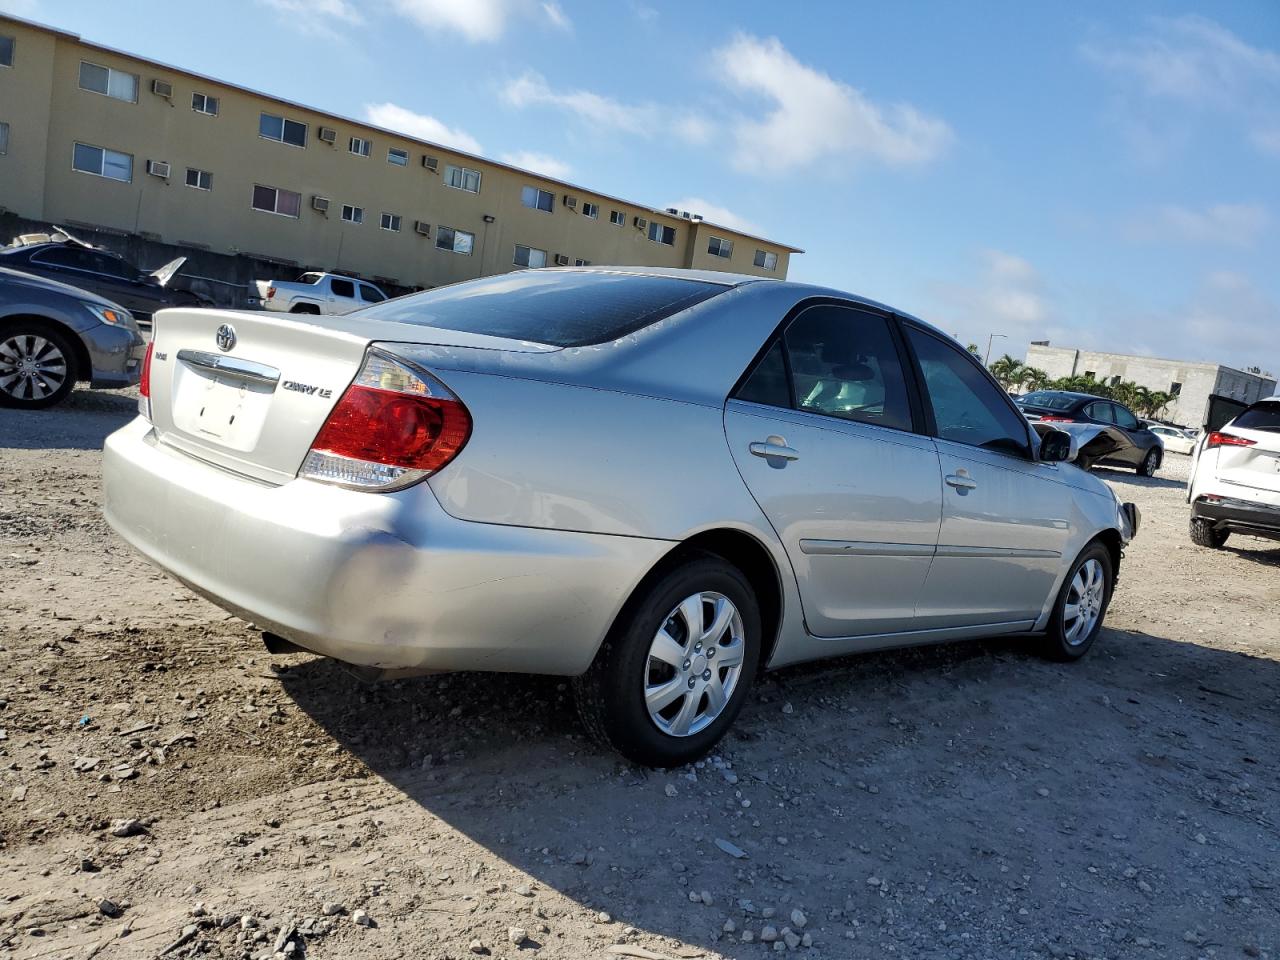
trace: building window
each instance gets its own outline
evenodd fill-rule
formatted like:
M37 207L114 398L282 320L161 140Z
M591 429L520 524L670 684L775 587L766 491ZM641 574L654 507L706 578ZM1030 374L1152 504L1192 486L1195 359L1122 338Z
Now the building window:
M708 253L714 256L729 259L732 255L733 245L732 241L713 236L709 238Z
M78 171L128 183L132 181L132 155L77 142L74 144L73 161L73 168Z
M138 76L87 62L81 60L79 74L79 85L81 89L129 102L137 102Z
M758 249L755 254L754 263L756 267L771 271L776 269L778 257L776 253L766 251Z
M522 190L521 200L524 206L546 212L552 212L554 207L554 193L531 186L525 186Z
M198 189L208 191L212 189L212 174L208 171L201 170L194 168L187 168L186 173L186 185Z
M400 232L401 229L402 219L400 215L383 212L381 215L380 227L382 229L394 232Z
M615 210L611 210L610 217L610 224L621 226L625 224L625 214L621 211Z
M212 116L217 116L219 112L219 99L197 92L193 92L192 97L192 109L196 112Z
M255 185L252 197L252 207L257 210L294 218L299 218L301 203L301 195L295 192L268 186Z
M444 226L437 227L435 244L437 248L454 252L460 254L471 255L474 243L474 234Z
M0 122L0 155L6 155L8 152L9 136L9 124L6 122Z
M263 112L260 116L259 134L263 138L300 147L305 147L307 138L307 124Z
M1170 393L1174 398L1179 397L1183 384L1175 381L1171 383Z
M481 172L477 170L448 164L444 181L446 186L477 194L480 188Z
M367 157L370 155L371 147L371 141L357 137L351 137L349 141L349 152L358 156Z
M575 260L575 266L581 267L586 266L592 265L592 261L584 259L579 258Z
M362 207L349 205L343 205L341 215L343 221L355 224L362 224L364 220L364 211Z
M582 215L592 219L598 219L599 215L599 205L595 203L587 202L582 203Z
M15 41L13 37L0 35L0 66L10 67L13 65L14 55Z
M388 148L387 161L394 165L403 166L407 166L409 155L408 151L397 148Z
M667 245L674 245L676 232L675 228L664 225L656 221L651 221L649 227L648 236L651 241L661 243Z
M546 267L547 251L517 244L514 249L514 264L518 266L539 268Z

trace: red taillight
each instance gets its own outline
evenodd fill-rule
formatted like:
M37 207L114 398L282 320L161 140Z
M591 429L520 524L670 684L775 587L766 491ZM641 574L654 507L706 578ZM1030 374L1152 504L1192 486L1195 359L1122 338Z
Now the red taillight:
M153 339L149 342L144 356L139 383L139 394L138 407L140 415L151 421L151 405L150 396L151 392L150 381L152 359L154 348L154 326L153 329Z
M269 286L267 292L267 299L273 299L276 293L276 288L273 286Z
M1209 434L1206 443L1206 448L1209 449L1222 446L1235 446L1246 447L1255 445L1256 441L1240 436L1214 431Z
M298 476L358 489L397 490L417 482L451 462L469 439L473 420L461 400L434 376L381 351L371 349L357 377L340 398L314 440Z
M1068 423L1075 422L1073 417L1049 415L1045 415L1040 418L1041 422L1057 422Z

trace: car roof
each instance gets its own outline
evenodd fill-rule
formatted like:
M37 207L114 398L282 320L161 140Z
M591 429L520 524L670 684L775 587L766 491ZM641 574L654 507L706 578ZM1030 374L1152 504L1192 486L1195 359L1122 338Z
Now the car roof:
M70 296L80 301L92 302L123 312L129 312L119 305L86 289L27 272L0 266L0 281L4 281L41 289L54 293Z

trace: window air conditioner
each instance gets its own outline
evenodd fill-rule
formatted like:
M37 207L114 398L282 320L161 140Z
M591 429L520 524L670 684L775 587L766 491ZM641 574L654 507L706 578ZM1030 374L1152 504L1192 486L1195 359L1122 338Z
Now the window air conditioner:
M336 141L337 133L334 128L320 126L318 136L321 141L333 145Z
M327 214L330 204L330 199L316 195L312 197L311 202L312 209L323 214Z
M147 173L160 178L167 179L170 177L170 164L166 162L150 160L147 163Z

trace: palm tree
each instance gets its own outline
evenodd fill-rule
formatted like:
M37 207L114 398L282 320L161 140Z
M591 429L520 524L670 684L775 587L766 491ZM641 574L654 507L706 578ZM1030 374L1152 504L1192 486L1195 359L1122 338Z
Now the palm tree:
M989 368L992 374L1003 387L1007 390L1012 386L1020 381L1021 372L1024 366L1022 362L1007 353L991 363Z
M1029 391L1036 391L1044 389L1050 382L1050 377L1044 370L1029 366L1024 366L1021 382Z

